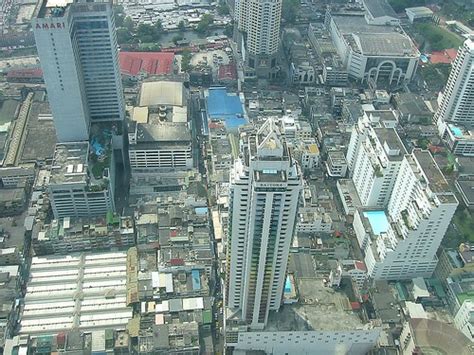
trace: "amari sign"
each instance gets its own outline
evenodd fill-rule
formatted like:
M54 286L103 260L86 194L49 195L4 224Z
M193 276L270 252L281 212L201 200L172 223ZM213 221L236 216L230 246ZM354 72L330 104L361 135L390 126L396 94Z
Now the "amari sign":
M35 29L47 29L45 30L54 29L62 29L66 28L64 22L58 22L56 23L43 23L41 24L37 23L35 27L37 28Z

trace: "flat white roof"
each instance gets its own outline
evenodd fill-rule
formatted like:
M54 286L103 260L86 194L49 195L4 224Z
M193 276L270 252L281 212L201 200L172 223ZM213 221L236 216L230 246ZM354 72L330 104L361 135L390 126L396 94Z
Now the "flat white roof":
M59 257L49 257L33 258L32 265L32 271L27 288L24 311L21 317L20 330L21 334L29 333L34 335L49 334L70 329L75 325L84 330L103 329L125 325L132 316L132 309L126 306L126 252L113 252L112 253L88 254ZM81 282L77 281L81 274Z
M63 7L67 6L67 5L72 3L75 0L47 0L46 7Z

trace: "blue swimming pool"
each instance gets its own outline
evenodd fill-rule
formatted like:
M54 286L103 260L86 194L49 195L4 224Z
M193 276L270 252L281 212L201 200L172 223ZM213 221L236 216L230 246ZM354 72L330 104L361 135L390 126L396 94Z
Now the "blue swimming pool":
M374 234L379 235L382 233L387 232L387 231L390 227L387 217L384 211L368 211L363 213L366 218L368 219Z
M284 291L284 293L290 293L292 288L291 285L290 277L288 275L285 282Z
M449 125L450 128L455 137L462 137L463 135L462 130L459 128L455 126L451 125Z

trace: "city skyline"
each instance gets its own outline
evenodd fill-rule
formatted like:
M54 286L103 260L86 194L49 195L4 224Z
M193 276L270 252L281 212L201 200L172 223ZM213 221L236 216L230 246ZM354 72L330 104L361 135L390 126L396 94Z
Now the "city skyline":
M474 108L474 8L462 0L449 0L412 7L406 1L382 0L311 1L307 0L0 0L0 349L3 354L223 355L342 355L438 353L468 355L474 352Z

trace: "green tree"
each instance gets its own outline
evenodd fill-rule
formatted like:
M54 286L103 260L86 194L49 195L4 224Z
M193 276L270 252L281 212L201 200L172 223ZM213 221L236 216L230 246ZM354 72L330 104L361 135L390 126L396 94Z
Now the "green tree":
M226 0L220 0L217 9L217 11L219 15L229 15L230 11L228 4L224 1Z
M227 24L224 29L223 34L230 38L232 38L233 34L233 28L234 28L233 24Z
M184 32L186 30L186 26L184 21L182 19L178 24L178 29L180 32Z
M204 14L201 19L196 28L196 32L200 33L201 34L207 34L209 31L210 26L213 24L214 18L212 15L208 14Z
M181 70L182 72L186 72L192 69L191 62L192 57L192 53L190 51L186 50L187 51L183 51L181 55L182 56L181 63Z
M132 39L132 35L130 31L129 31L125 28L121 27L116 30L117 38L117 40L119 44L123 44L130 43Z
M173 36L172 41L175 45L177 45L179 41L183 40L183 38L182 34L175 34L177 35Z
M156 37L156 31L154 26L148 24L140 23L137 29L137 36L142 43L150 43L154 41Z
M122 6L118 5L116 6L114 6L114 14L115 24L116 28L122 27L125 18L125 14Z
M159 37L164 31L163 26L161 20L157 20L154 25L155 32L155 36Z
M298 0L283 0L282 5L282 18L288 23L294 24L300 7L300 1Z
M128 16L124 19L123 23L123 27L127 29L128 31L133 32L134 32L135 28L134 23L131 17Z

